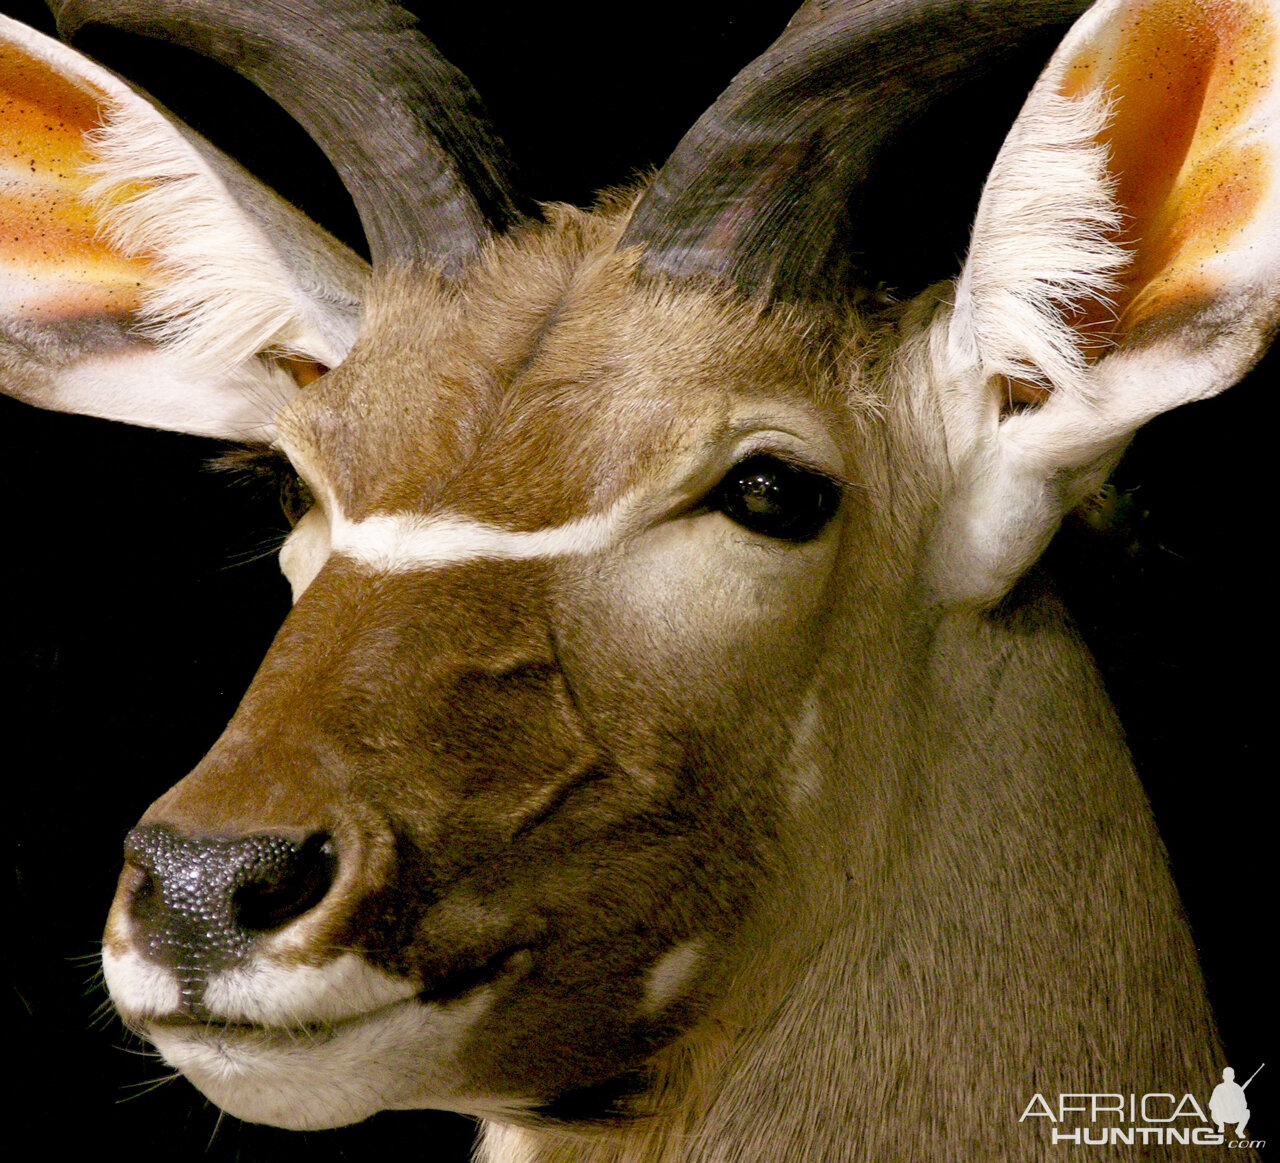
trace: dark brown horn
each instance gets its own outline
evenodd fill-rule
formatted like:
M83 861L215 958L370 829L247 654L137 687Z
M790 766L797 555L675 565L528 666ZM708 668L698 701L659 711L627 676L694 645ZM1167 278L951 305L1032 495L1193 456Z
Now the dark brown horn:
M944 96L999 62L1040 29L1067 23L1090 5L1087 0L810 0L792 18L779 40L744 70L683 138L635 209L621 245L645 244L645 268L679 277L706 274L729 278L746 290L780 298L845 294L868 275L859 268L860 240L875 224L858 221L864 186L875 159L892 139Z
M375 265L391 260L426 260L455 271L468 261L488 234L502 232L529 215L532 207L515 194L507 152L488 123L480 99L467 79L417 30L415 17L385 0L57 0L49 0L64 38L90 22L173 41L210 57L244 75L282 106L323 149L355 201Z

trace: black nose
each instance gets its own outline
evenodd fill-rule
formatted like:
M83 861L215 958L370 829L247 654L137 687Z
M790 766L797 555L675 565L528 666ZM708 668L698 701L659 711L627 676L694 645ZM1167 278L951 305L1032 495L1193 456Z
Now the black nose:
M327 833L314 833L299 844L280 835L263 834L234 839L189 838L168 827L152 825L134 829L125 841L125 859L135 880L130 901L136 941L151 959L187 973L206 974L241 962L258 936L281 928L319 903L332 886L337 864L336 848Z

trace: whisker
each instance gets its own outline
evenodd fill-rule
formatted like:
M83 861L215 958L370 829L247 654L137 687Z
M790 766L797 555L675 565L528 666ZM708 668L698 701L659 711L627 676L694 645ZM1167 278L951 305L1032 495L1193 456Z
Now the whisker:
M107 998L97 1005L91 1013L88 1024L90 1029L103 1029L107 1027L115 1015L113 1003Z
M215 1139L222 1125L226 1112L219 1107L216 1119L205 1148L205 1154L210 1153Z
M94 951L81 954L70 954L65 957L66 961L74 965L100 965L101 961L101 949L95 949Z
M148 1058L163 1062L159 1051L152 1048L137 1049L122 1045L118 1045L114 1048L122 1052L134 1056ZM149 1044L143 1044L149 1047Z
M274 531L259 538L244 549L230 552L221 567L223 571L245 566L277 554L287 535L284 531Z
M175 1070L158 1078L123 1084L122 1089L134 1090L132 1094L123 1095L115 1100L117 1105L142 1097L181 1077L180 1073Z

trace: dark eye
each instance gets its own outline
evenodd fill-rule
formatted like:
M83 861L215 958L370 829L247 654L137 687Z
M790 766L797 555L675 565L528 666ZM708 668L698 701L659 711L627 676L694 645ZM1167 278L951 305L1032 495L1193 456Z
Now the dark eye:
M290 466L287 472L281 472L279 484L279 495L281 508L291 526L295 526L316 503L310 489Z
M758 454L741 461L731 469L707 498L708 509L722 512L737 524L764 536L795 542L809 541L822 530L837 510L841 494L840 486L823 474L767 454Z
M291 526L295 525L316 502L308 487L301 479L286 455L281 451L271 446L247 445L227 449L207 463L211 470L232 473L237 479L275 492L278 497L281 509Z

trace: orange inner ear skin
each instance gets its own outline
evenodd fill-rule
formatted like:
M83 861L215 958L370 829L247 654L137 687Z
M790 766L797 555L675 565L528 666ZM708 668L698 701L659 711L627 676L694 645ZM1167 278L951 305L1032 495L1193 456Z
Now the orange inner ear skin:
M144 259L125 257L102 240L97 219L81 196L91 180L85 171L93 159L85 146L85 135L102 124L101 98L11 44L0 44L0 271L7 286L2 297L4 311L35 321L66 320L96 315L121 316L137 311L143 288L153 280Z
M300 357L283 356L278 358L281 365L292 377L300 388L304 388L326 374L330 370L327 366L316 361L304 359Z
M1121 330L1132 331L1188 304L1210 300L1216 288L1212 277L1203 269L1202 262L1227 249L1233 236L1249 222L1266 193L1267 150L1259 143L1232 147L1228 146L1195 165L1169 199L1153 233L1157 243L1149 260L1140 246L1138 268L1140 283L1120 315ZM1147 271L1153 272L1148 279L1142 280Z
M0 43L0 160L6 169L29 168L31 173L54 176L63 181L75 181L75 175L61 170L59 162L68 159L87 160L82 137L101 124L100 98L56 72L43 62L32 58L16 45Z
M1099 327L1113 336L1133 332L1212 296L1215 288L1203 262L1227 247L1252 218L1267 190L1266 150L1261 144L1240 142L1238 134L1271 81L1276 36L1273 21L1260 0L1144 0L1108 28L1069 63L1061 91L1072 98L1097 87L1111 94L1116 104L1111 123L1101 138L1110 150L1110 166L1126 221L1120 240L1135 254L1116 302L1118 324L1093 317L1082 321L1081 327Z

